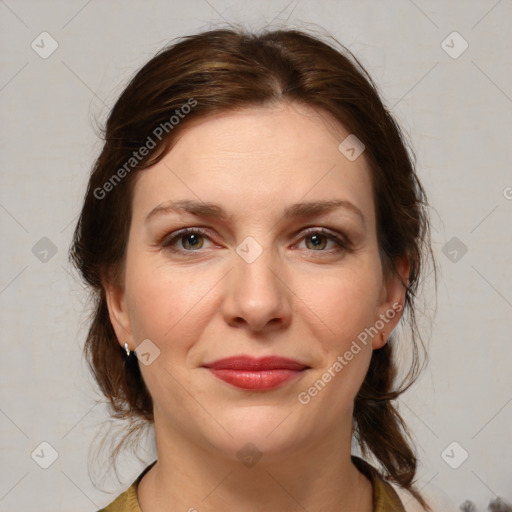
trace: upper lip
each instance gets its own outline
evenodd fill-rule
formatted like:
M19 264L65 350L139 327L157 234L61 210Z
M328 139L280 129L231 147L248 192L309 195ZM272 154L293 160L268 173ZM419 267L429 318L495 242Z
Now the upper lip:
M245 370L253 370L251 371L265 370L286 369L298 371L310 368L308 366L292 359L276 356L269 356L257 358L246 356L233 356L204 364L203 366L207 368L218 369Z

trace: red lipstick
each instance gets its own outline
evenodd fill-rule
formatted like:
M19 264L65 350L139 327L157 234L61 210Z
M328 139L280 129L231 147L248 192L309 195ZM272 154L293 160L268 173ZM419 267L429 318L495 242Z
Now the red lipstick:
M226 382L242 389L260 390L267 390L275 388L291 380L300 376L304 370L308 369L309 367L297 361L283 357L271 356L259 358L254 358L247 356L234 356L202 365L207 368L218 378Z

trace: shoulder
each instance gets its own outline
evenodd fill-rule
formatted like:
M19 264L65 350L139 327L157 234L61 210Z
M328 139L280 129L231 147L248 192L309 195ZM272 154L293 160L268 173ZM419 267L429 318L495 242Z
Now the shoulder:
M383 479L378 470L362 459L352 455L352 461L359 471L365 475L369 479L372 484L373 496L373 508L374 512L407 512L397 493L389 483Z
M405 489L395 484L391 484L383 479L378 470L362 459L353 456L352 459L357 468L371 480L373 488L374 500L373 504L374 512L425 512L423 508L417 500ZM460 512L459 508L442 489L430 483L426 492L422 490L422 495L433 511L441 510L444 512Z
M140 512L140 508L138 504L136 489L133 483L129 488L108 505L97 512Z
M112 502L108 505L97 512L141 512L137 497L137 491L138 485L142 478L147 472L156 462L156 460L145 468L127 490L120 495Z
M444 490L432 483L429 483L425 490L422 490L422 495L433 511L454 512L460 512L459 506L455 504L448 494ZM408 493L408 491L398 486L393 486L405 505L405 512L424 512L424 510L414 497Z

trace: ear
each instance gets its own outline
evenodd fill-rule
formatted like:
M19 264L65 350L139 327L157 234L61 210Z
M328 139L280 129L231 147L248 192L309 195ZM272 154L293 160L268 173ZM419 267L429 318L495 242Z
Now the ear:
M124 350L125 346L125 343L128 343L130 350L134 350L135 346L132 333L132 326L130 320L129 313L127 309L125 289L123 285L118 285L111 282L109 279L103 282L105 291L108 310L110 319L120 345Z
M410 267L410 260L405 256L395 260L396 273L384 278L382 286L375 325L380 332L373 337L372 345L374 350L381 348L385 345L391 333L398 323L403 313L406 293L406 285L409 281Z

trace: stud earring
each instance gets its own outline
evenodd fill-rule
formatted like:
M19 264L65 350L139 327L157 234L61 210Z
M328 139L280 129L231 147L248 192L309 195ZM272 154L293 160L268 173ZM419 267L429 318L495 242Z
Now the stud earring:
M125 343L125 350L128 358L130 356L130 352L132 351L130 351L128 343Z

